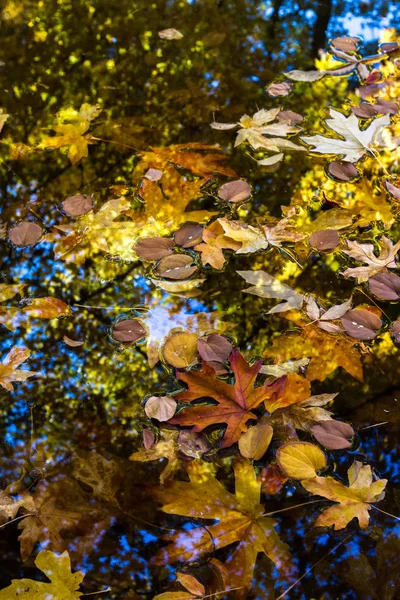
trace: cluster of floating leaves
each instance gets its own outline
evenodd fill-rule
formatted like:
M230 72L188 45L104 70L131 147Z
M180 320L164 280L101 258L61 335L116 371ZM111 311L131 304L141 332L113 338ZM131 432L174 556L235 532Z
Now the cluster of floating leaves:
M167 307L157 303L141 313L113 322L110 337L123 347L144 342L150 367L161 361L173 370L177 389L168 395L155 393L144 399L143 447L132 454L131 461L147 462L165 458L167 463L151 493L165 512L193 519L213 518L214 525L175 531L162 537L167 543L152 560L154 565L194 562L232 544L239 543L224 564L213 557L214 581L208 588L188 572L176 572L178 591L161 594L160 598L199 598L232 589L243 599L250 588L258 553L264 553L289 581L297 577L295 563L260 501L261 491L271 495L292 479L310 494L334 503L321 511L313 525L343 530L355 517L363 530L368 527L371 504L383 499L387 480L377 478L369 466L355 460L348 471L348 486L334 474L335 452L356 447L356 433L350 424L337 420L329 408L337 393L312 394L312 381L323 381L340 366L358 381L362 381L364 344L387 332L399 343L400 320L390 322L376 303L354 304L352 292L346 302L328 305L315 295L295 289L285 283L282 274L256 269L237 272L251 286L242 291L268 300L266 314L277 314L296 325L296 331L278 335L260 360L246 360L230 335L231 325L218 313L169 314ZM132 186L112 186L112 196L99 207L94 197L77 193L61 202L59 215L68 220L50 230L33 219L8 224L8 241L18 248L52 241L56 258L81 264L98 252L127 261L142 261L151 284L170 294L195 296L211 271L222 271L231 255L287 252L297 264L314 253L334 253L343 263L341 275L371 293L379 301L396 302L400 296L400 277L395 273L400 242L394 243L389 234L395 218L390 208L400 199L399 180L383 167L377 182L381 191L375 208L368 198L363 206L327 207L312 220L296 202L282 209L282 217L248 222L240 218L252 197L252 187L226 164L227 157L218 146L190 143L140 152ZM336 182L352 182L362 179L365 159L380 161L378 153L386 149L385 133L398 118L398 103L380 97L351 107L346 114L331 107L321 133L303 135L303 115L277 108L262 109L233 123L212 122L211 127L218 131L236 130L235 147L243 146L257 153L258 168L277 169L287 153L327 157L326 174ZM50 583L16 579L0 598L16 598L28 591L78 599L82 572L71 574L69 555L53 555L62 548L61 529L80 517L65 510L55 519L51 517L51 483L33 494L4 491L0 514L5 522L23 511L20 538L23 558L29 557L37 540L50 545L36 557L36 565L50 578ZM329 76L342 77L357 72L363 89L380 81L374 65L390 59L397 65L400 54L397 44L385 44L374 57L360 57L357 38L333 39L330 52L344 64L331 70L286 72L287 81L272 82L266 89L271 98L280 98L291 94L297 82L313 82ZM66 148L72 165L89 155L89 146L99 141L89 130L101 109L85 103L78 110L68 109L57 114L53 136L45 136L38 149ZM71 316L71 308L58 298L28 298L24 306L1 306L0 322L11 331L32 320ZM77 459L76 477L96 490L98 498L119 504L113 495L118 486L113 465L97 454ZM31 355L26 347L13 347L0 365L0 384L7 390L37 373L19 368ZM228 491L214 475L212 459L219 454L234 457L235 493ZM1 284L0 299L5 303L24 293L24 284ZM358 237L367 215L376 222L378 235ZM183 38L178 30L161 30L158 37L169 42ZM206 199L213 209L189 210L191 201ZM266 463L264 458L273 441L278 445L273 460ZM85 342L64 337L65 343L73 349ZM183 464L190 480L174 479ZM56 492L59 497L69 485L67 479ZM1 115L2 127L9 116ZM271 307L271 298L281 302Z

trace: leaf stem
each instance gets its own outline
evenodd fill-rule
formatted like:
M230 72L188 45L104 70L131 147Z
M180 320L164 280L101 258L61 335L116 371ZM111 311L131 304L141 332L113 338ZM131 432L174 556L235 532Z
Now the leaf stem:
M307 502L288 507L267 513L265 513L260 516L264 517L269 516L282 512L290 510L296 508L316 503L322 502L325 500L314 500Z
M98 591L89 593L81 594L81 597L93 595L99 594L111 591L113 589L110 587L108 587L103 590Z
M100 141L113 144L119 145L126 148L134 150L135 152L139 152L138 151L137 149L133 147L120 142L115 141L97 137L91 136L89 137L93 140Z
M27 513L23 515L15 518L10 521L8 521L4 524L0 526L0 530L1 529L14 522L29 516L35 516L35 513Z
M378 511L397 520L400 521L400 517L396 516L381 509L372 504L369 505L374 508Z

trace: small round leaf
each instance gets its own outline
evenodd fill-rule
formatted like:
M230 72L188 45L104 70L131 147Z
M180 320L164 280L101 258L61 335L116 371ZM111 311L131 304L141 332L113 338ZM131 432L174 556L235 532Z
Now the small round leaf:
M125 319L117 322L114 327L112 333L112 337L117 341L124 343L133 343L146 336L146 331L142 325L138 320L132 319Z
M277 460L280 467L288 477L301 480L314 478L317 474L316 471L325 468L326 464L326 457L322 450L316 445L306 442L290 442L280 447L277 452Z
M173 417L176 411L177 405L176 401L172 398L168 396L151 396L146 402L145 407L145 411L146 415L150 418L154 418L161 422L167 421Z

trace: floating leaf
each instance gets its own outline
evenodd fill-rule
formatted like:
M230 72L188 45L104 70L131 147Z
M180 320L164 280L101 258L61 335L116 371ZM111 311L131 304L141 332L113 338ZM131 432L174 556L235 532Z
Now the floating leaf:
M342 160L338 160L329 163L328 168L328 173L333 177L341 181L351 181L358 177L359 177L359 173L355 166L350 162Z
M390 119L388 115L374 119L367 129L360 130L357 117L353 114L347 117L342 113L331 108L330 111L331 118L326 120L327 127L344 138L328 138L321 135L307 136L300 138L306 143L313 147L312 151L315 153L333 155L342 155L345 161L356 162L368 151L382 129L390 124Z
M132 454L128 459L137 462L149 462L163 458L167 459L167 464L160 474L160 482L162 485L181 467L181 462L178 456L178 452L179 448L177 442L178 432L164 429L165 430L161 430L161 438L157 443L153 444L148 448L142 448L138 451Z
M183 34L179 31L173 28L170 28L159 31L158 34L161 39L172 40L179 40L183 38Z
M116 340L123 343L133 343L146 336L146 331L139 321L135 319L124 319L117 322L114 326L112 332L112 337Z
M42 298L34 298L30 300L28 305L23 310L29 317L36 318L52 319L71 315L72 311L68 305L59 299L51 297L44 297Z
M197 342L198 351L202 359L208 362L212 361L219 362L225 362L231 353L232 351L232 344L225 338L217 334L212 334L203 339L199 339Z
M4 302L14 297L18 294L22 294L23 291L27 284L0 284L0 302Z
M218 195L222 200L228 201L232 203L237 203L242 202L248 199L251 195L251 188L247 181L241 180L237 180L226 183L219 188Z
M243 457L251 459L258 460L262 458L269 446L273 435L273 428L268 423L260 421L257 425L251 427L240 437L238 445L240 453Z
M319 443L327 448L337 450L335 449L340 449L348 448L352 445L349 439L353 437L355 433L352 427L345 423L331 419L320 423L318 423L311 428L312 433Z
M400 188L387 181L386 180L385 185L387 190L396 200L400 200Z
M170 279L175 279L179 280L188 278L197 271L197 266L193 264L193 259L190 255L184 254L172 254L161 259L156 268L158 275Z
M1 386L9 391L13 391L13 382L20 381L25 381L30 377L40 375L40 373L31 371L18 369L19 366L28 359L31 353L29 349L22 347L13 347L6 356L0 365L0 386Z
M146 260L158 260L172 254L172 248L174 245L174 240L170 238L160 237L156 237L152 238L146 238L141 240L134 246L134 250L137 255Z
M71 347L77 347L81 346L86 342L82 341L74 340L69 337L65 335L64 334L63 339L64 343Z
M316 477L307 481L302 481L302 486L313 494L318 495L338 503L324 510L317 519L315 526L324 526L329 527L333 525L335 530L343 529L353 518L357 518L362 529L368 527L369 519L370 502L377 502L383 498L387 480L383 479L372 482L371 466L364 466L356 460L348 471L349 487L345 486L340 482L332 477Z
M258 477L258 481L261 483L261 487L262 491L265 495L273 495L280 491L283 486L289 479L283 474L281 470L277 464L270 464L262 469Z
M370 104L366 102L364 102L360 104L361 105L351 107L351 111L358 117L367 119L375 116L379 111L376 105Z
M144 175L145 178L150 180L151 181L158 181L162 178L163 172L157 169L150 168Z
M345 52L356 52L358 48L359 43L361 42L360 38L347 36L342 36L334 39L330 42L331 46L337 49L342 50Z
M306 442L290 442L278 448L277 455L277 460L280 467L288 477L301 480L314 478L317 474L316 471L326 468L326 459L325 455L319 447L313 444Z
M366 281L372 276L389 268L397 268L395 259L400 248L400 240L395 244L385 236L382 236L380 240L380 252L379 256L374 255L374 244L362 244L351 240L347 240L348 250L342 250L346 255L367 265L366 267L348 268L342 273L346 277L352 277L356 278L360 281Z
M178 572L176 575L177 580L183 587L196 596L201 596L205 595L206 591L204 586L193 576L187 573L182 573Z
M163 359L169 364L177 368L186 368L195 362L198 356L197 346L198 336L196 333L182 332L176 332L178 333L173 333L166 339L162 349Z
M51 583L29 579L14 579L9 587L0 590L0 600L42 600L45 598L56 598L60 600L77 600L82 597L82 592L79 592L79 587L85 576L82 571L71 572L71 562L67 550L59 556L48 550L41 550L35 560L35 564L47 577Z
M330 229L324 230L317 231L312 234L309 239L309 244L313 247L321 251L331 250L337 247L340 243L340 239L337 231Z
M398 300L400 296L400 278L398 275L391 273L378 273L369 279L369 286L372 293L379 298L386 300L393 301Z
M346 313L346 315L341 318L341 322L346 331L347 334L359 340L373 340L377 335L377 331L382 325L381 319L371 311L363 309L353 309Z
M167 421L172 418L176 411L177 405L176 401L172 398L168 396L151 396L146 402L145 407L145 411L146 415L150 418L154 418L161 422Z
M94 205L93 198L85 195L76 195L70 197L63 201L62 206L65 213L69 216L74 217L78 217L88 213L92 210Z
M300 369L307 366L310 361L309 357L297 360L291 360L285 363L268 365L262 365L260 372L266 375L269 375L277 378L290 373L296 373Z
M203 230L203 242L193 248L201 253L201 258L203 265L209 264L214 268L219 270L222 269L225 263L225 258L222 250L225 249L240 250L242 243L234 240L227 235L226 235L221 223L217 220Z
M295 81L312 82L316 81L322 78L326 73L326 71L313 71L315 70L308 71L296 70L292 70L283 74L286 75L285 76Z
M268 94L272 97L277 97L288 96L291 91L294 85L288 82L275 82L267 86L266 90Z
M22 221L8 231L8 237L11 242L16 246L29 246L38 243L41 238L43 234L43 229L37 224L31 221Z
M285 311L297 308L301 308L304 300L304 296L278 280L271 275L263 271L237 271L237 273L253 286L242 291L251 294L266 298L275 298L284 299L285 302L278 305L268 311L268 313L273 313Z
M203 237L203 229L200 225L188 223L184 225L177 230L174 235L175 243L180 246L184 248L191 248L195 246L201 242Z

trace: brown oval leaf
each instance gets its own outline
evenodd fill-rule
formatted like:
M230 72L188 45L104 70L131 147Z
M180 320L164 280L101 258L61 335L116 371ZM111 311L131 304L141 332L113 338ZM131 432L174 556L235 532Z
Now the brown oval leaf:
M164 359L167 363L177 368L183 368L187 367L195 362L198 356L197 349L197 345L198 335L193 333L185 332L178 332L170 335L165 342L162 351Z
M379 98L376 103L379 113L384 114L393 114L391 115L397 114L399 110L399 105L395 102L386 100Z
M395 51L399 48L399 44L396 42L385 42L380 45L380 50L383 52L391 52Z
M205 593L205 587L193 576L187 573L176 572L176 577L180 584L193 595L202 597Z
M176 401L172 398L168 396L151 396L146 402L145 407L145 411L146 415L150 418L154 418L161 422L167 421L173 417L176 411L177 405Z
M285 121L289 123L290 124L294 124L302 122L304 119L304 117L298 113L295 112L290 110L286 110L280 112L277 117L279 121Z
M353 180L359 176L359 173L354 165L350 162L341 160L333 161L328 165L328 173L333 177L341 181L349 181Z
M49 297L44 297L42 298L33 298L30 302L23 310L23 312L34 318L38 318L51 319L71 315L71 308L65 303L57 298Z
M309 243L312 247L322 251L331 250L338 246L340 239L338 234L336 230L327 229L329 230L322 230L315 232L310 236Z
M251 188L247 181L241 180L236 180L227 183L221 186L219 190L218 195L220 199L234 203L242 202L248 199L251 195Z
M185 248L190 248L195 246L201 242L203 234L203 229L200 225L196 224L191 224L189 223L184 225L177 230L174 235L175 241L176 244Z
M228 358L232 351L232 345L226 338L218 334L210 334L207 338L198 340L197 345L198 351L202 359L206 361L223 362Z
M351 446L351 442L349 440L353 437L355 433L352 427L346 423L334 420L327 420L316 424L311 429L314 436L320 444L329 449L333 449L334 450L347 448Z
M142 325L138 320L132 319L125 319L119 321L114 325L112 333L112 337L117 341L124 343L133 343L146 336L146 331Z
M362 118L370 118L374 116L379 113L379 110L377 106L366 102L364 102L360 104L361 105L351 107L351 110L357 117Z
M183 430L179 432L177 441L180 451L187 456L194 458L199 458L210 449L211 446L207 438L203 433L199 433L189 430Z
M357 50L357 47L360 41L360 38L347 36L342 36L334 39L330 42L333 47L337 49L341 50L345 52L353 52Z
M371 340L375 338L377 334L377 330L382 326L382 322L380 318L371 311L363 309L354 309L347 312L345 316L340 319L343 326L347 334L354 338L361 340Z
M37 224L33 222L28 221L24 221L9 230L8 235L9 240L16 246L28 246L36 244L41 238L43 234L43 229Z
M145 428L142 433L143 445L146 450L150 449L153 446L155 442L155 435L152 430Z
M400 278L398 275L391 273L378 273L378 274L369 279L369 286L372 293L379 298L391 301L395 301L399 299L400 295Z
M281 97L289 95L293 87L293 84L288 82L275 82L271 84L266 88L267 93L272 97Z
M77 217L86 214L92 210L94 205L93 198L85 195L76 195L66 199L62 204L62 208L67 215L73 217Z
M162 277L179 280L187 279L189 277L197 271L197 266L193 264L193 260L191 256L184 254L174 254L165 257L157 264L156 272Z
M65 335L64 334L63 339L64 343L71 347L78 347L83 345L84 343L84 341L80 341L74 340Z
M138 256L146 260L158 260L172 254L172 250L170 249L174 246L174 242L171 238L159 237L155 237L153 238L145 238L141 240L134 246L134 250Z
M273 435L273 428L269 424L260 422L256 425L248 429L240 438L238 444L240 453L243 457L258 460L262 458L269 446Z

